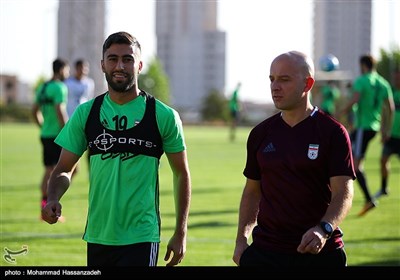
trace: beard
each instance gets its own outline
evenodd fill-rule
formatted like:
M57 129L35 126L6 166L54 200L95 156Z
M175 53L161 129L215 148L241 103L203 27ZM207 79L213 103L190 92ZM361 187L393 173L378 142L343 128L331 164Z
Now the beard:
M122 93L130 91L134 86L135 84L135 76L133 75L128 75L127 77L127 81L125 82L114 82L111 74L105 73L105 77L108 84L110 88L112 88L114 91Z

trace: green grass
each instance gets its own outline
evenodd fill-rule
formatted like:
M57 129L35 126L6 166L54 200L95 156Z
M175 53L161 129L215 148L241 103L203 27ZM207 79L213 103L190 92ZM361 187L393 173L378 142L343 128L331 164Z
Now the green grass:
M16 251L21 250L23 245L28 245L28 254L15 256L17 266L86 266L86 243L81 239L85 224L87 205L88 178L86 157L82 158L80 171L74 179L70 188L63 198L63 213L67 222L50 225L39 220L40 198L39 184L43 171L38 129L32 124L1 123L1 164L0 168L1 196L1 247L4 257L4 248ZM228 127L184 126L188 150L188 155L192 178L192 201L189 222L187 253L181 266L235 266L231 259L235 241L239 202L245 180L242 173L245 162L245 146L250 127L240 127L237 131L237 138L235 142L229 142ZM355 195L351 212L342 225L349 266L400 266L400 162L398 158L391 157L392 171L390 179L390 195L380 200L379 206L362 218L355 216L364 203L357 181L355 185ZM163 156L160 169L160 193L162 225L159 265L164 266L164 256L167 243L172 234L174 222L174 210L171 173L165 156ZM372 194L378 190L380 178L379 173L379 162L380 144L377 136L368 152L365 167ZM1 266L14 265L7 262L2 257Z

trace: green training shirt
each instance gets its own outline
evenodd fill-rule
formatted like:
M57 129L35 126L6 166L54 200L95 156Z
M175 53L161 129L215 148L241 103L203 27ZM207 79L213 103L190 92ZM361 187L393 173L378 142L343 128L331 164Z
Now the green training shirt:
M393 89L393 96L395 105L395 109L394 118L391 131L391 137L398 138L400 138L400 89Z
M63 82L59 81L50 81L41 85L36 92L35 97L35 103L38 104L43 116L43 123L41 127L40 134L41 138L55 138L58 134L62 128L60 124L57 116L57 112L55 107L57 104L66 103L67 101L68 90L66 86ZM46 86L44 90L43 89L44 86Z
M229 101L229 107L231 111L235 111L235 112L239 111L239 107L238 98L239 89L237 88L236 88L233 93Z
M322 98L321 109L326 112L332 115L335 113L336 106L336 102L340 97L340 92L338 88L329 85L325 85L322 89Z
M118 154L97 154L90 157L90 177L89 202L86 227L83 239L88 242L109 245L124 245L142 242L160 242L160 228L158 184L159 160L155 157L140 155L133 156L128 153L120 153ZM127 128L131 128L142 119L145 111L146 103L145 97L140 96L125 104L121 105L114 103L107 93L100 110L100 121L110 129L115 130L117 125L121 126L121 120L126 121ZM182 152L185 148L183 129L181 119L176 111L160 101L156 99L156 119L163 142L163 150L167 153ZM78 106L75 112L60 133L55 142L67 150L80 156L87 150L87 142L85 132L85 124L94 100L93 99Z
M355 110L355 128L360 128L366 130L379 131L381 126L381 114L383 101L388 98L392 98L392 91L389 83L375 71L364 74L358 77L353 84L353 91L360 93L360 98Z

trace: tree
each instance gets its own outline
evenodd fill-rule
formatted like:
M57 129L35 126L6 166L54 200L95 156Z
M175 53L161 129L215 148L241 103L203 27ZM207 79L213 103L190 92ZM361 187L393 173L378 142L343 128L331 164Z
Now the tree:
M213 121L220 120L227 121L228 119L228 102L226 98L216 90L212 90L204 99L203 102L201 112L203 120L208 121Z
M380 59L377 64L377 72L383 76L393 87L394 85L394 79L393 81L394 76L393 74L395 70L399 70L400 68L400 47L396 47L398 48L393 48L391 52L390 51L386 51L383 49L380 50L381 56L380 54ZM389 118L388 112L388 108L386 106L383 108L382 115L382 126L386 123L391 123L388 118Z
M148 69L145 73L141 73L138 78L138 82L139 88L143 90L152 95L164 103L169 104L170 102L170 97L169 80L166 74L163 69L162 65L158 59L155 56L148 65Z
M387 51L383 49L380 50L380 59L377 64L377 72L379 73L392 84L393 84L392 78L392 74L395 69L400 69L400 47L396 47L398 48L392 48L392 50L391 51Z

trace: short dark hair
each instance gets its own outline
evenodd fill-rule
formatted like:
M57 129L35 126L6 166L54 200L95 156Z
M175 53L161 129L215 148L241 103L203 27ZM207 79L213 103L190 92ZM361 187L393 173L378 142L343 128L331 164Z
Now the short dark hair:
M76 68L85 64L86 63L88 63L88 61L84 59L80 58L82 59L77 59L75 62L75 68Z
M113 44L127 44L137 48L141 53L141 46L138 40L133 36L127 32L121 31L122 32L117 32L110 35L108 37L105 41L103 45L103 51L102 49L103 57L108 48Z
M58 58L54 60L52 66L54 75L55 73L59 73L61 69L65 67L69 63L65 60L60 58Z
M370 70L375 68L376 64L376 62L372 55L368 54L364 55L363 54L360 58L360 63L361 65L365 65Z

